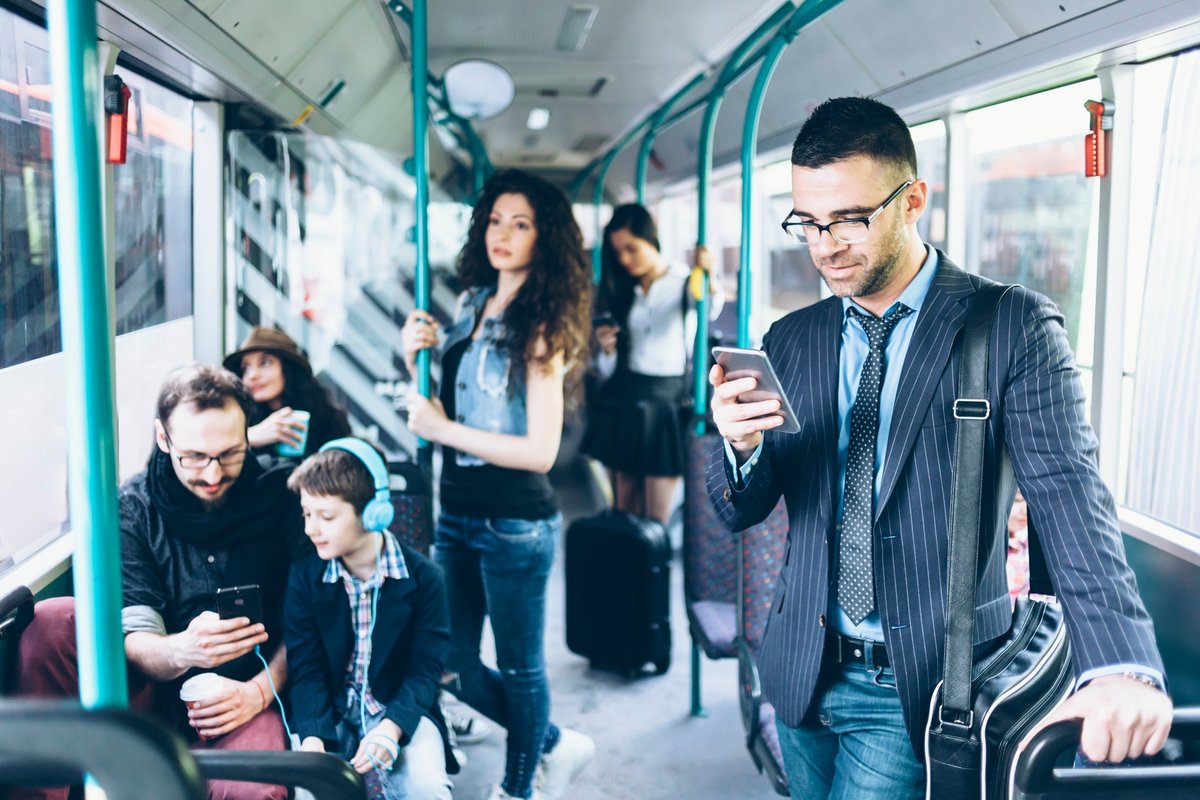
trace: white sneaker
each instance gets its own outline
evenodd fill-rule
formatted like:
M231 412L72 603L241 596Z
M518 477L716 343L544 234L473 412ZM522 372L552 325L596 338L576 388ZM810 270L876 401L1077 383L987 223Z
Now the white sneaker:
M568 786L593 758L595 753L595 745L593 740L584 734L562 727L559 741L555 747L541 758L535 780L535 788L545 800L560 800L564 797Z
M495 785L486 800L521 800L509 794L500 787L500 785ZM535 788L531 797L534 800L544 800L543 795Z

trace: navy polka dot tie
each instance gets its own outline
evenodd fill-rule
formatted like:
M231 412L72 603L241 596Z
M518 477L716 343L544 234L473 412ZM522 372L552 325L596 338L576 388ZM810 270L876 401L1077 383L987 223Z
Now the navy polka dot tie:
M873 538L875 463L879 422L879 399L885 367L885 348L888 339L897 323L913 311L908 307L900 306L882 319L862 313L854 308L848 309L859 321L867 335L870 349L861 371L854 405L851 412L849 449L847 455L839 549L838 602L851 621L858 625L875 608L872 555Z

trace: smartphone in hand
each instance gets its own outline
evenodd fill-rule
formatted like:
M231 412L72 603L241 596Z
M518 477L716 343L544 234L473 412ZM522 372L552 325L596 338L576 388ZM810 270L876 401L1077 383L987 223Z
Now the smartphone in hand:
M761 350L727 347L713 347L712 352L715 362L722 367L726 381L749 377L757 378L757 387L753 390L740 396L739 402L755 402L777 398L781 407L773 413L783 417L783 423L772 430L784 433L797 433L802 429L783 389L781 383L766 354Z
M249 618L251 624L263 623L263 617L261 608L260 587L256 584L219 588L216 593L216 601L218 614L221 619L232 619L242 617Z

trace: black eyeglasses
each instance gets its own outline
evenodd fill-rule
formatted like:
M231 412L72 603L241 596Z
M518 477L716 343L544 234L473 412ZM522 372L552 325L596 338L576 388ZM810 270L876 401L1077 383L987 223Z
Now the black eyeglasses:
M915 182L911 179L906 181L890 194L876 210L866 217L849 218L835 221L825 225L810 221L791 220L792 214L780 224L784 232L804 246L816 245L820 240L822 232L828 232L839 244L848 245L865 242L869 236L869 226L889 204L893 202L903 191Z
M215 460L221 467L231 467L243 463L248 452L248 448L236 449L214 456L203 454L190 453L181 455L173 455L183 469L201 470L205 469ZM174 447L169 434L164 429L164 435L169 446Z

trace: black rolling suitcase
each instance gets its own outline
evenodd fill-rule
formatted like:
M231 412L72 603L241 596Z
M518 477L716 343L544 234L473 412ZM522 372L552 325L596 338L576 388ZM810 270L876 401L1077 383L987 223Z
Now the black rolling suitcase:
M567 532L565 549L566 589L566 637L569 650L590 660L595 668L636 674L649 662L660 675L669 668L671 655L670 601L670 543L664 528L656 521L642 519L629 514L610 510L572 523Z

